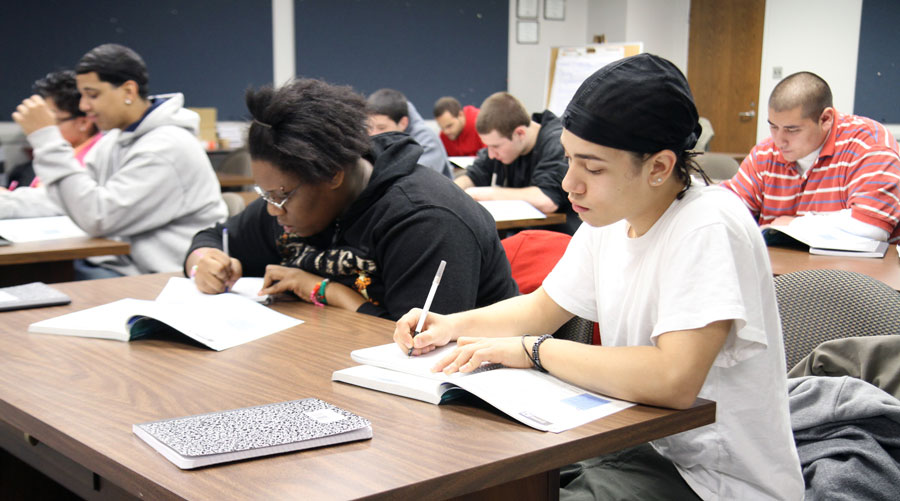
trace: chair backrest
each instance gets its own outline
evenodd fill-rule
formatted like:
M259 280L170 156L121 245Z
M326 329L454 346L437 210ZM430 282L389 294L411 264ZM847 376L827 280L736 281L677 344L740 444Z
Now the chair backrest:
M245 176L252 176L251 163L251 159L247 148L240 148L228 154L217 167L217 171L223 173L240 175Z
M223 192L222 197L226 204L228 212L228 217L234 216L242 211L245 207L245 203L243 197L237 193L233 192Z
M700 117L699 120L702 130L694 149L698 151L709 151L710 146L710 142L714 136L714 131L708 118L704 117Z
M720 153L707 152L694 158L694 159L704 171L713 181L718 182L732 178L736 174L739 169L740 165L731 155Z
M786 361L788 371L820 344L828 340L849 337L900 333L900 293L883 283L869 276L854 272L833 270L804 270L781 275L775 278L776 295L783 328Z
M567 234L544 230L526 230L502 240L504 248L511 266L512 275L522 293L527 294L537 289L564 253L571 237ZM593 335L593 322L576 316L564 324L553 334L555 338L571 340L591 344Z

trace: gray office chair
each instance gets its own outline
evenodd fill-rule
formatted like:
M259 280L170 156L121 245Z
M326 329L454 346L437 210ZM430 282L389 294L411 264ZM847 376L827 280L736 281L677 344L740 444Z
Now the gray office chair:
M238 194L234 192L223 192L222 197L226 204L228 212L228 217L234 216L242 211L245 207L245 203L243 198Z
M240 148L229 153L215 169L219 172L230 174L235 174L245 176L252 176L250 155L247 148Z
M740 164L731 156L727 154L719 153L706 152L693 158L712 181L717 183L732 178L738 171Z
M830 269L826 270L803 270L782 275L774 278L778 305L783 331L787 369L790 370L820 344L831 339L900 333L900 293L883 283L869 276L854 272Z

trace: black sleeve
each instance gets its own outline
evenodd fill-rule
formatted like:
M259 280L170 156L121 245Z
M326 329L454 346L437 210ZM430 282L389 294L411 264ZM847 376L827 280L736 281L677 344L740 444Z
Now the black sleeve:
M553 140L545 140L535 152L534 159L536 163L532 171L531 185L536 186L562 210L568 205L567 196L561 185L567 171L568 165L565 159L565 153L557 137Z
M482 272L483 252L475 232L458 217L445 208L435 207L415 211L403 220L392 224L382 233L375 250L383 276L385 294L380 306L366 303L359 308L359 312L396 320L411 309L423 306L441 260L446 260L447 264L438 289L434 297L430 311L446 314L472 309L476 304Z
M473 163L466 170L465 175L471 179L475 186L490 186L491 179L496 162L488 157L487 147L479 150Z
M192 251L198 248L207 247L222 249L222 229L227 227L229 236L229 254L240 261L243 269L243 275L260 277L264 275L266 265L281 263L276 246L276 240L284 232L275 219L266 212L266 202L262 199L256 199L238 214L229 218L223 223L218 223L214 226L200 231L194 237L185 258L185 262Z

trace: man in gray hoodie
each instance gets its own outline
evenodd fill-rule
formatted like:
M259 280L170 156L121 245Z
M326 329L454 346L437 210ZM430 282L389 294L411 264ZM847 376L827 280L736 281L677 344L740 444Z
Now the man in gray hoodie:
M62 138L53 116L43 99L36 95L24 100L13 114L13 119L21 126L34 150L34 169L47 188L48 193L74 222L90 235L121 239L131 244L131 254L127 256L105 257L77 269L81 278L178 271L194 233L224 219L227 213L213 169L196 136L199 123L198 114L184 108L183 94L147 96L148 71L141 57L131 49L117 44L103 44L85 54L76 67L76 82L81 95L80 109L105 133L82 170L75 159L71 145Z
M387 132L403 132L412 137L424 150L417 163L432 169L451 179L453 178L452 169L443 146L435 132L429 128L412 103L407 100L404 94L397 90L384 88L372 93L367 99L370 135L375 135Z

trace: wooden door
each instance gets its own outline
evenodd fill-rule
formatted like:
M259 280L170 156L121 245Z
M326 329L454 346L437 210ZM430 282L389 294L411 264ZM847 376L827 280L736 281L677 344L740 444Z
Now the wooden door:
M765 0L691 0L688 67L688 78L700 116L709 118L715 134L710 144L710 151L747 154L756 142L757 120L766 120L767 106L758 104Z

